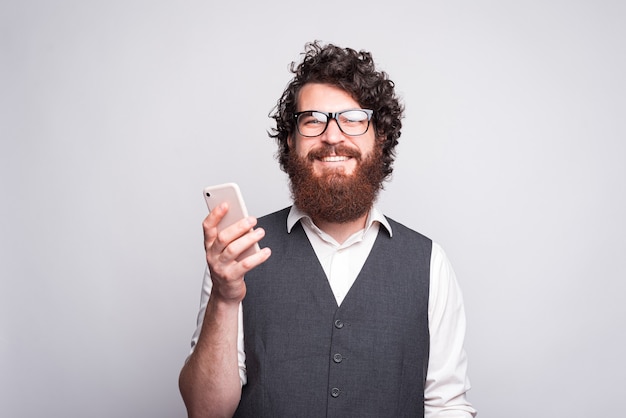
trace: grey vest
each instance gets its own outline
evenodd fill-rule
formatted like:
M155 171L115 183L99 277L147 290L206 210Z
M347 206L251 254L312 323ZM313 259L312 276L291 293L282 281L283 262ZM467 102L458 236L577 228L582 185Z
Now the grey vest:
M244 332L248 383L243 388L241 401L235 416L260 418L327 417L347 418L424 417L424 389L429 355L428 300L430 260L432 243L429 239L391 220L393 239L381 228L371 252L354 284L339 308L320 264L300 224L295 225L290 235L285 231L288 208L259 219L259 223L267 232L261 245L273 249L269 260L246 275L247 293L243 303Z

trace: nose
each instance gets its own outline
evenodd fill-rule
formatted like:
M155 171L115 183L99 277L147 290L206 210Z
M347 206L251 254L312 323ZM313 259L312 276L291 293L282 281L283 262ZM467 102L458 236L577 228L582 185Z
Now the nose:
M337 120L333 118L333 119L329 121L328 125L325 131L322 135L322 141L331 144L335 144L344 141L344 134L340 129Z

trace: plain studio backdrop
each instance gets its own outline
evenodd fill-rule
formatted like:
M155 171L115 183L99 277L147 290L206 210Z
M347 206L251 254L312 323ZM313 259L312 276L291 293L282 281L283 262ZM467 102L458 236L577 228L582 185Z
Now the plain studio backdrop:
M0 417L185 417L176 381L194 331L204 265L201 222L207 211L200 191L207 185L230 181L239 182L252 214L261 215L290 204L286 178L274 158L276 147L266 132L272 125L268 116L291 76L288 63L299 59L306 41L317 39L372 52L380 68L388 72L407 108L393 177L378 200L386 214L440 242L452 262L465 295L472 400L482 418L622 417L621 399L625 390L626 246L626 98L626 7L623 1L412 1L310 2L266 1L4 1L0 7L0 148L1 200L0 233Z

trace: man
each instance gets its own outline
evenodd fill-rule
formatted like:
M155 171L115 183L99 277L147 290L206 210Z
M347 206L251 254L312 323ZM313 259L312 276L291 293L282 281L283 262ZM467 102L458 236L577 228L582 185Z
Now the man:
M307 44L302 63L290 67L295 76L283 94L273 116L277 124L271 136L278 141L280 166L289 176L294 206L258 219L247 218L217 234L216 225L229 208L219 205L203 222L207 263L198 327L192 341L192 352L180 374L180 389L190 417L398 417L471 417L477 414L465 397L469 389L463 345L465 322L463 302L452 268L440 247L427 238L382 215L374 204L383 183L391 174L403 109L386 74L376 70L370 53L316 43ZM258 241L263 250L238 262L237 256Z

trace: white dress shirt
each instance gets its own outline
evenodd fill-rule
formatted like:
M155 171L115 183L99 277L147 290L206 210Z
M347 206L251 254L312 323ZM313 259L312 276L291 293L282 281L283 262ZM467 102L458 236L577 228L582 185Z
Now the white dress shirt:
M445 254L440 246L433 242L432 248L430 270L429 303L428 307L430 342L429 362L424 394L425 418L471 418L477 413L465 396L470 387L467 375L467 358L463 347L466 323L462 295L453 270ZM293 206L288 216L286 228L290 233L295 224L300 221L326 275L338 305L340 305L356 279L372 248L381 225L393 236L393 232L387 220L375 206L370 212L364 229L355 233L341 244L316 226L308 216ZM212 285L207 267L204 276L200 310L198 315L197 328L192 338L192 352L197 343ZM247 381L245 364L244 339L242 309L240 304L238 339L238 351L240 374L242 385Z

